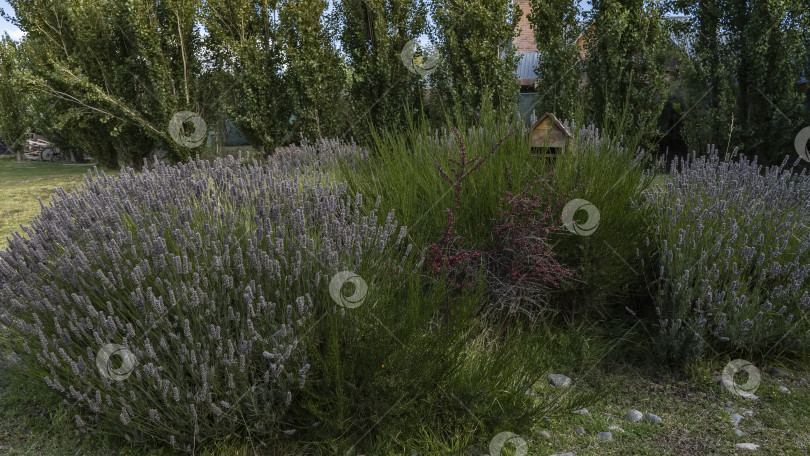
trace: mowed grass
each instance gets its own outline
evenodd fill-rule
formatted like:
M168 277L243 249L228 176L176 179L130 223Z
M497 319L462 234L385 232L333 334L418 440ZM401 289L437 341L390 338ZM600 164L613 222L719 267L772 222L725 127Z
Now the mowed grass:
M40 211L39 198L46 205L55 189L61 187L68 191L73 191L73 183L81 183L83 176L95 166L91 164L78 164L44 163L29 161L17 162L14 158L0 158L0 249L4 249L8 244L7 239L12 231L20 231L20 225L27 225Z

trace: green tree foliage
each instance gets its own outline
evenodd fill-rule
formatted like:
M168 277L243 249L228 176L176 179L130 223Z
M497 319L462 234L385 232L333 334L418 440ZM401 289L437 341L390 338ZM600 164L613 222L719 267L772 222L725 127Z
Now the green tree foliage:
M27 92L22 80L22 70L24 63L24 56L16 43L7 34L0 39L0 108L0 136L11 150L20 155L25 142L25 137L35 118L35 99Z
M336 8L341 25L341 44L350 64L352 117L351 134L361 139L368 139L368 126L395 128L404 127L407 121L407 108L421 108L424 85L423 77L411 71L403 64L402 51L407 43L425 33L427 25L427 8L422 0L341 0Z
M172 117L180 111L204 112L202 87L199 81L203 66L200 60L201 38L197 27L199 2L195 0L173 0L156 2L151 0L129 0L129 20L132 24L133 36L131 43L135 44L137 56L130 64L136 67L132 74L139 78L139 86L144 92L134 102L140 115L150 120L156 128L165 132ZM163 146L174 152L176 159L186 159L193 155L194 151L173 140L167 141L164 133L154 138ZM191 131L182 131L187 136Z
M69 129L74 140L84 145L101 163L116 168L120 161L138 166L146 155L157 145L165 146L180 160L192 152L171 140L167 127L172 116L179 110L193 109L192 94L199 65L196 61L198 36L194 26L197 8L194 0L165 1L158 4L141 0L123 2L108 0L74 3L52 1L10 0L18 26L25 31L30 68L26 83L40 95L54 100L52 108L54 129Z
M532 0L528 18L533 27L538 50L538 63L535 70L538 80L538 91L535 112L551 112L561 119L581 119L583 73L583 59L577 41L584 31L579 22L581 11L577 0Z
M806 112L803 105L804 95L797 90L796 84L801 74L803 58L808 52L805 34L810 25L810 12L806 1L787 0L778 2L758 0L752 1L730 0L726 10L730 52L736 64L734 69L736 110L740 125L738 140L743 149L749 154L755 154L768 163L781 162L785 153L793 154L793 137L806 121Z
M209 40L216 67L228 75L228 89L225 94L228 113L253 144L261 147L268 154L275 146L291 140L290 123L293 112L293 105L283 72L284 59L282 34L278 18L278 5L277 1L223 0L205 0L203 22L209 33Z
M345 130L345 92L347 80L346 69L335 45L335 36L336 24L327 22L324 12L328 4L326 0L286 0L281 3L279 15L286 66L285 74L288 86L291 92L295 119L293 123L293 131L298 135L311 139L322 137L334 137L342 134Z
M513 113L518 96L519 88L515 73L519 61L512 43L521 13L520 9L511 1L493 0L436 0L433 4L433 17L436 27L431 31L432 38L437 45L441 58L437 71L432 76L434 100L442 105L447 111L478 114L486 103L490 103L496 113L505 110Z
M591 15L591 26L585 35L585 61L587 77L589 117L597 124L613 132L626 132L642 141L649 141L657 135L657 123L667 97L666 67L666 53L668 37L660 9L642 0L602 0L595 3Z
M668 4L669 10L686 12L691 18L682 32L693 36L693 50L685 57L684 74L684 129L690 149L698 149L709 143L741 147L748 155L758 155L764 163L780 163L786 153L793 154L792 144L796 131L809 122L804 90L797 83L806 71L806 63L810 57L810 43L807 31L810 27L810 12L805 1L787 0L778 2L729 0L676 0Z
M675 24L675 32L686 42L690 43L688 49L683 49L680 59L681 90L675 94L677 110L683 124L682 133L689 150L701 150L707 144L717 143L722 136L728 134L732 120L734 105L731 101L732 94L731 64L728 49L722 30L723 0L700 0L687 3L682 2L680 8L689 15L690 20L681 24Z

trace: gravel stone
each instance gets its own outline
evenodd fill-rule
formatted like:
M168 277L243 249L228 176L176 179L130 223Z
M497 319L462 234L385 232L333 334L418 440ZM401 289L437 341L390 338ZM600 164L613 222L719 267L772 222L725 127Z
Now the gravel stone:
M778 389L781 392L787 394L791 394L791 392L787 387L783 386L779 386Z
M786 370L776 367L771 367L769 371L772 376L779 377L785 377L789 375L790 373Z
M743 418L743 416L739 414L735 413L730 416L730 419L732 423L735 427L739 426L739 425Z
M581 427L579 426L575 428L574 431L576 433L579 435L585 435L586 431Z
M556 387L566 388L570 386L571 382L570 378L564 375L560 374L550 374L548 377L551 384Z
M633 409L629 411L628 411L624 418L626 421L635 422L639 421L643 418L643 414L640 411Z
M738 390L738 394L745 399L752 400L757 400L760 398L754 394L750 392L740 390L739 392Z
M613 437L611 432L599 432L597 436L598 439L604 441L609 441L613 440Z
M739 449L755 451L759 449L759 445L752 443L739 443L734 446Z
M663 423L662 419L658 416L654 414L650 413L646 413L643 418L654 424L663 424Z

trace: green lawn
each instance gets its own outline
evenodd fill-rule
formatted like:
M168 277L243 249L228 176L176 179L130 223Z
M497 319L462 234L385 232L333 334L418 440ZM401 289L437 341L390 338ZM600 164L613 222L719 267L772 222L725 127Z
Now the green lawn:
M12 230L19 231L20 226L28 223L40 210L38 199L42 199L43 203L47 203L56 188L61 187L68 191L73 189L73 184L82 182L82 176L95 165L79 164L44 163L28 161L18 162L13 159L2 157L0 161L0 248L5 248L7 244L7 238Z

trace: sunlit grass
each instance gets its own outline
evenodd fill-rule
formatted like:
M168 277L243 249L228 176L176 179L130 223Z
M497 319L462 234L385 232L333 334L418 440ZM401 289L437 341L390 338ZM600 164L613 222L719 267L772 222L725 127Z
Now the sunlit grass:
M90 164L77 164L43 163L27 161L19 162L10 158L1 158L0 163L0 250L8 245L6 238L10 236L11 231L20 231L20 225L27 225L40 211L39 198L45 205L50 199L52 194L56 188L61 187L68 191L72 191L74 183L79 184L88 170L92 170L94 165Z

